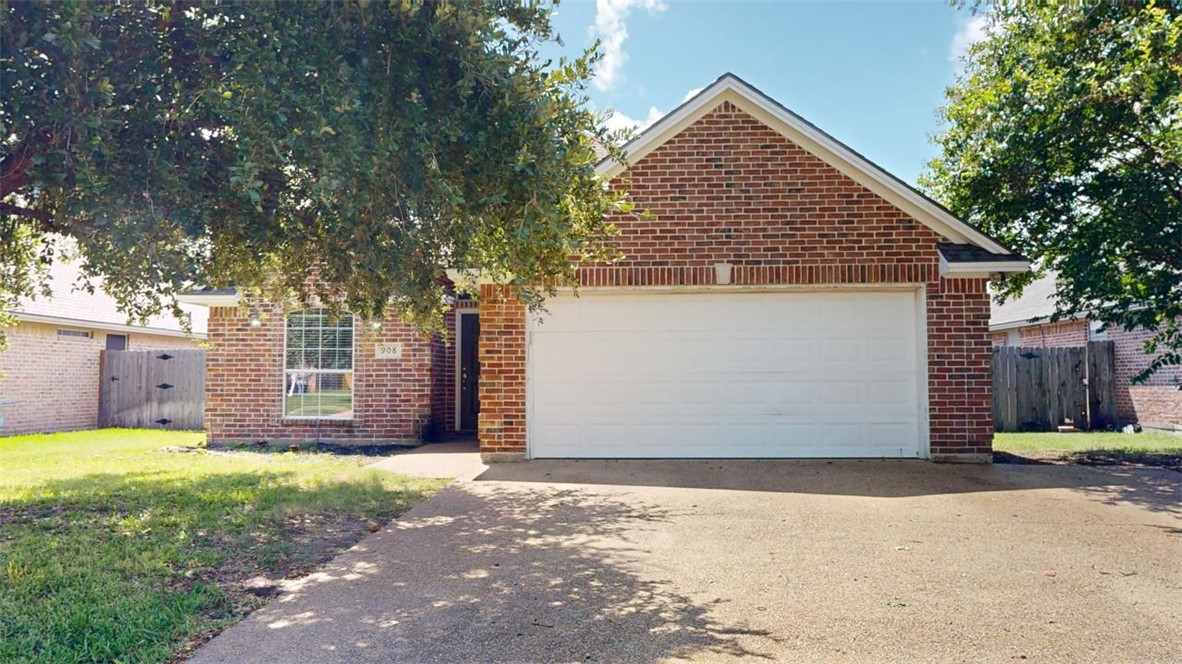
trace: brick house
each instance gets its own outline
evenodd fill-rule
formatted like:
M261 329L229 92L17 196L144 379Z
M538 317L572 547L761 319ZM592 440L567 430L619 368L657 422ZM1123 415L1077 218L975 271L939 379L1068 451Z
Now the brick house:
M580 292L550 299L544 317L534 317L496 283L481 284L479 296L451 312L455 343L417 337L393 319L372 330L314 309L285 317L227 291L195 292L187 301L210 305L207 424L212 441L315 439L349 443L419 440L427 432L473 431L486 459L621 457L884 457L982 461L989 459L992 434L988 279L994 274L1027 270L1029 263L733 75L727 74L624 146L630 168L605 159L598 171L651 214L616 217L622 261L580 268Z
M192 348L204 336L206 310L200 307L185 306L191 318L192 336L187 335L178 321L170 316L159 316L142 325L128 324L127 317L119 312L113 299L99 288L92 294L76 288L81 274L78 265L64 262L52 265L49 276L51 296L22 300L13 312L18 322L6 331L10 348L0 353L0 435L88 429L98 426L100 353L104 350L166 350Z
M1128 331L1118 327L1103 329L1101 322L1082 317L1050 322L1054 309L1055 275L1048 275L1027 286L1021 297L992 306L990 326L993 346L1046 347L1076 347L1085 345L1089 341L1112 341L1115 364L1116 400L1117 416L1122 423L1138 423L1145 427L1182 431L1182 366L1166 367L1154 374L1146 383L1134 385L1131 380L1148 366L1151 356L1146 355L1143 344L1154 335L1151 331L1143 329Z

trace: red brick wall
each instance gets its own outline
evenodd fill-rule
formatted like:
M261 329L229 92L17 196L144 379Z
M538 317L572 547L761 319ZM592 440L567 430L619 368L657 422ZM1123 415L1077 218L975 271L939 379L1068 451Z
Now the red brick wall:
M342 444L407 443L418 441L425 425L431 421L432 349L431 339L417 334L398 319L385 320L377 332L355 321L354 382L354 418L348 421L315 421L283 418L285 318L277 308L263 306L258 308L265 313L259 327L251 327L247 313L238 308L212 308L208 330L206 426L211 442L264 441L324 441ZM378 342L402 342L402 359L375 359L374 345Z
M481 329L478 354L481 370L479 389L480 411L478 422L478 435L482 455L523 454L525 450L525 306L501 287L485 285L480 288L479 312Z
M1107 337L1114 342L1116 397L1118 417L1123 421L1138 422L1146 426L1160 426L1168 428L1182 428L1182 392L1178 389L1182 380L1182 366L1168 367L1154 374L1146 384L1133 385L1131 379L1147 367L1153 356L1145 354L1144 343L1153 336L1151 332L1141 329L1129 332L1116 328L1110 328Z
M929 290L927 299L930 436L932 454L979 454L991 452L994 429L992 410L992 380L991 373L992 345L988 333L990 303L985 280L979 279L939 280L936 288Z
M733 263L732 283L746 285L791 284L923 284L927 288L932 452L938 454L989 452L992 433L988 299L983 280L941 280L938 275L938 234L729 103L725 103L633 165L617 184L628 188L638 208L650 214L613 218L620 233L618 244L626 257L619 264L583 267L579 276L585 286L713 285L715 261ZM484 452L525 452L524 313L518 304L493 304L482 300L482 359L491 340L488 331L496 328L498 370L485 365L482 384L481 445ZM490 399L498 399L491 414Z
M99 365L100 351L105 348L107 331L34 323L20 323L6 331L10 344L8 349L0 353L0 402L13 402L0 405L0 414L4 419L0 435L96 428L98 419ZM196 343L187 338L137 333L110 333L128 335L128 350L160 350L192 348ZM91 333L91 338L62 337L57 334L58 329L84 330Z
M446 314L444 324L449 333L447 337L435 335L431 342L432 363L431 376L431 411L432 433L435 438L444 437L455 430L455 403L456 387L455 383L456 335L456 313L452 311Z
M1075 320L1034 326L1030 326L1020 329L1019 345L1025 347L1076 347L1085 345L1088 340L1088 323L1084 320Z

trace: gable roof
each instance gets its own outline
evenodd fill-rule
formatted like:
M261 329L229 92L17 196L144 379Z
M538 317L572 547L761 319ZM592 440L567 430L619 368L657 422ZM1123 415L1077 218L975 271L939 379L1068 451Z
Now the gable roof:
M910 215L951 242L976 246L994 255L1015 256L1001 243L975 228L936 202L733 74L727 73L625 144L622 149L628 163L635 163L711 111L723 102L728 101L839 171ZM609 156L598 163L597 173L613 178L624 171L624 164Z
M22 298L12 312L18 320L72 327L84 327L119 332L136 332L169 336L186 336L181 322L168 312L153 317L144 324L132 324L125 313L120 312L115 299L103 290L101 280L94 281L95 291L92 295L79 287L82 280L82 271L79 263L60 260L50 265L48 277L51 295ZM183 305L182 309L189 315L193 337L202 338L206 332L208 312L201 308Z
M1002 304L991 302L990 328L994 331L1021 327L1046 322L1055 311L1056 276L1053 272L1048 274L1032 282L1025 287L1019 297L1010 299Z

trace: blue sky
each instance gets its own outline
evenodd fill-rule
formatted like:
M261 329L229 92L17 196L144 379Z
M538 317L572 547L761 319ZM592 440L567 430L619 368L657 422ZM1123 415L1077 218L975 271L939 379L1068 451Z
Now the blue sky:
M707 85L726 72L731 71L904 180L913 183L936 150L927 137L939 127L936 112L957 69L957 55L981 33L982 20L941 2L818 2L631 0L564 0L553 20L565 43L564 53L573 55L599 38L604 41L606 57L590 93L596 108L616 111L613 123L644 126L679 105L689 92Z

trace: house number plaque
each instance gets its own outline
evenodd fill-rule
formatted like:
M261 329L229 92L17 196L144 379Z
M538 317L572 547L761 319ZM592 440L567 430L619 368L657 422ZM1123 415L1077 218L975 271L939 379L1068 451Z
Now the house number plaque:
M375 359L401 359L403 352L403 344L399 342L393 342L391 343L377 343L375 346Z

